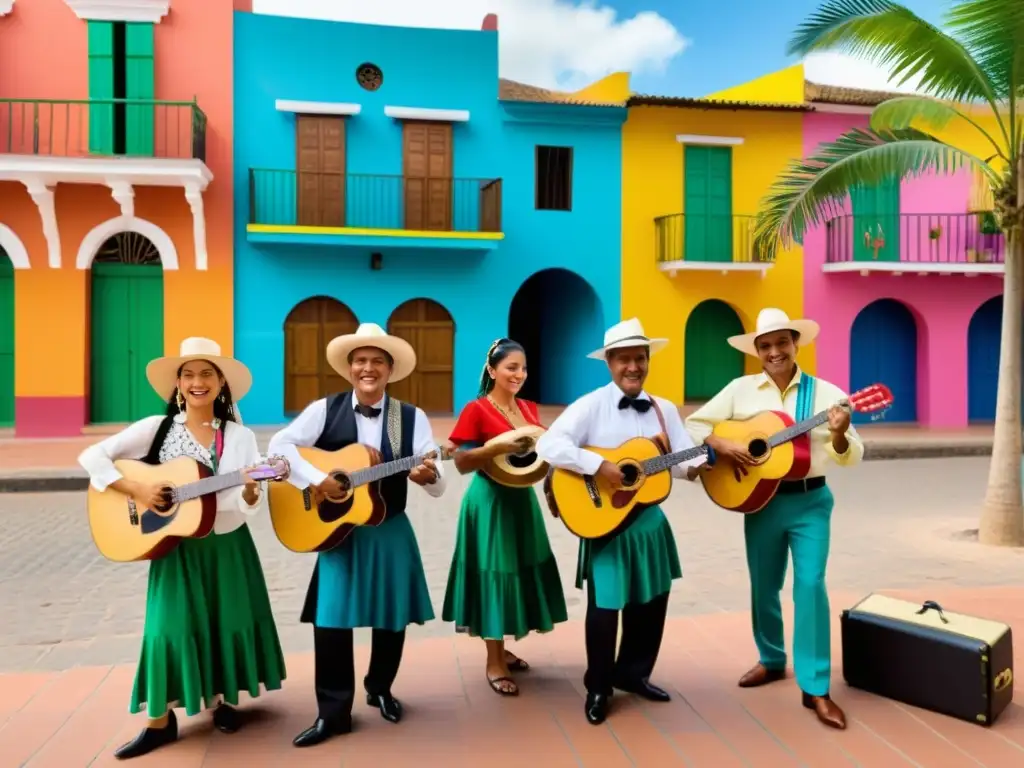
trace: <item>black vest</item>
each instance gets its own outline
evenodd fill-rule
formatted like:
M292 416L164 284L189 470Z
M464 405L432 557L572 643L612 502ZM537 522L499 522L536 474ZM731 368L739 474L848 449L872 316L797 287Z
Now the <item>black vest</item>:
M358 436L351 391L332 395L327 398L327 412L324 428L314 447L328 451L335 451L358 442ZM371 446L378 447L385 462L412 456L416 409L413 405L401 402L401 443L399 453L395 453L390 443L387 427L387 410L392 399L386 396L379 418L382 422L381 446ZM387 508L389 517L404 513L407 501L408 481L408 472L401 472L380 481L380 491Z

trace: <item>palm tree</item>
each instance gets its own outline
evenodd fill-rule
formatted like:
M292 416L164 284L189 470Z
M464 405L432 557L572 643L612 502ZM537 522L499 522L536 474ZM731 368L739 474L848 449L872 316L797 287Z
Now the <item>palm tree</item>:
M810 157L792 162L773 184L762 203L755 230L755 245L761 258L774 260L777 249L801 240L806 230L839 213L852 187L970 167L984 178L992 190L997 219L1007 239L1000 356L993 452L979 530L980 542L1003 545L1024 545L1024 510L1021 479L1022 433L1021 429L1022 303L1024 296L1024 124L1020 111L1024 104L1024 0L962 0L946 13L944 30L932 25L904 7L888 0L828 0L796 31L787 52L804 55L825 50L849 52L888 67L900 84L919 76L922 95L897 96L880 104L872 111L869 130L853 129L831 143L820 145ZM958 120L979 133L986 145L983 157L946 143L934 135Z

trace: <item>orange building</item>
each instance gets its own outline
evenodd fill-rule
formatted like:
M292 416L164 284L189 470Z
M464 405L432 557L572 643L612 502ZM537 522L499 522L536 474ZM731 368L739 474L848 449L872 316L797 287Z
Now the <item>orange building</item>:
M0 0L0 427L14 427L16 435L36 437L78 434L87 423L124 423L152 413L157 403L144 378L147 360L176 349L183 338L194 335L213 337L230 355L233 335L232 136L232 16L237 0Z

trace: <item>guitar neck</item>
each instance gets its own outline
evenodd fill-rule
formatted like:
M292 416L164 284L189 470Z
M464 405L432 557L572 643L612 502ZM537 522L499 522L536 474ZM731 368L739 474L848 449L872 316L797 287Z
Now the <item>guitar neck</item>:
M174 494L175 500L180 503L206 495L246 484L246 475L241 469L227 474L211 476L176 488Z
M770 447L775 447L790 441L812 430L818 426L828 421L828 411L826 410L776 433L769 438L767 442Z
M352 487L356 487L381 480L401 472L410 471L427 459L438 458L444 460L448 458L447 450L439 449L427 453L403 458L375 465L352 472L349 476Z
M678 452L655 457L642 462L642 467L644 472L649 475L658 473L669 469L676 465L708 453L708 448L705 444Z

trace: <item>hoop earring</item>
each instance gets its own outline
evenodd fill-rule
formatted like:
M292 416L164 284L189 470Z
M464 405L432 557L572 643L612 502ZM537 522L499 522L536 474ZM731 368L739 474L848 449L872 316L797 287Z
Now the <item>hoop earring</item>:
M187 418L185 411L185 401L179 389L176 394L176 401L179 411L178 413L174 415L173 419L176 423L183 424L186 422Z

